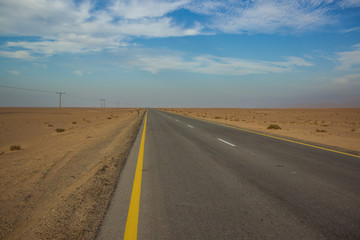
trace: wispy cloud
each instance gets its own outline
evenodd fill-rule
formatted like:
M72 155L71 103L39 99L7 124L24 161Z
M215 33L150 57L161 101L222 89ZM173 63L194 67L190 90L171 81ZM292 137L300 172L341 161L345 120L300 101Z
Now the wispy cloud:
M112 4L111 10L114 15L122 17L128 19L138 19L146 17L161 17L184 6L190 2L190 0L170 1L148 0L117 0Z
M313 65L302 58L294 57L289 57L284 61L279 62L261 61L254 61L237 58L233 58L219 57L208 55L197 56L192 58L186 58L182 56L168 55L155 56L153 55L138 55L131 60L130 65L134 66L143 70L151 72L155 74L161 71L172 70L177 70L207 74L228 75L236 76L254 74L280 73L294 70L297 67L309 67Z
M360 75L359 73L357 74L348 74L341 77L335 78L333 81L334 83L346 85L360 85Z
M74 73L75 74L82 77L84 75L83 72L84 71L79 70L75 70Z
M11 71L7 71L10 73L17 76L20 75L20 72L16 70L9 70Z
M339 5L344 8L353 7L359 7L360 5L360 1L356 0L341 0L343 1L339 1Z
M46 64L34 63L34 66L38 68L45 69L47 69L47 65Z
M107 39L102 37L98 38L86 35L82 35L72 33L68 34L60 35L55 39L53 40L35 41L27 41L7 42L5 46L8 50L14 48L18 49L20 48L32 53L40 53L46 55L52 55L58 53L79 53L91 51L99 51L106 47L112 47L109 44L109 40L115 45L117 44L109 39Z
M25 51L0 51L0 56L8 58L12 58L26 60L30 60L34 59L29 52Z
M198 1L190 6L191 10L201 13L212 15L213 17L211 28L215 28L227 33L270 33L304 31L314 29L317 27L333 23L336 18L330 11L334 4L330 1L315 0L311 1L283 0L256 0L254 1L230 1L225 4L220 1Z
M86 0L77 3L73 1L53 0L34 0L30 1L12 0L12 1L0 1L0 35L7 36L38 37L38 40L26 41L11 41L5 44L2 56L9 57L16 56L22 53L31 56L32 53L38 53L46 55L52 55L58 53L78 53L103 50L109 48L118 48L128 45L128 39L132 37L166 37L196 35L201 32L202 27L199 23L195 23L191 26L184 27L175 23L172 18L165 16L170 11L174 11L188 1L169 2L165 1L115 1L102 9L96 9L94 1Z
M340 32L344 33L348 33L351 32L360 31L360 26L356 27L355 27L347 29L344 29Z
M338 21L337 16L331 11L335 8L359 7L358 0L345 0L341 1L323 0L300 1L294 0L257 0L249 1L189 0L121 0L104 1L101 8L96 5L97 1L89 0L76 1L72 0L33 0L29 1L17 0L2 0L0 4L0 36L32 37L32 40L10 41L2 47L1 56L10 58L29 59L35 54L48 56L60 53L85 53L91 51L100 51L107 49L125 47L131 44L131 40L136 37L149 38L157 38L189 36L205 34L210 31L214 33L220 32L242 34L266 33L270 34L282 32L288 33L311 30ZM192 18L178 20L173 13L181 9L185 9L205 17L196 19Z
M337 53L337 60L338 64L337 69L340 70L348 70L354 67L357 67L359 70L360 62L360 44L357 44L353 46L353 50L348 51L340 52Z

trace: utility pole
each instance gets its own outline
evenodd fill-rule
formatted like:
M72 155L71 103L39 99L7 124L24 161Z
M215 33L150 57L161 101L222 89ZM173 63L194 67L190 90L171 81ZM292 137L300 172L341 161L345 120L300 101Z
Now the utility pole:
M101 108L105 108L105 101L107 100L103 99L100 99L101 103Z
M59 96L59 107L60 111L62 106L61 105L61 96L65 94L65 92L56 92Z

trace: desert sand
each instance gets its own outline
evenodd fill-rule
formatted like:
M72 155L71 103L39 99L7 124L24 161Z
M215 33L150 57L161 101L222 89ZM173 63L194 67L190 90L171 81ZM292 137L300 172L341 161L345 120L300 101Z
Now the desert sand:
M224 123L244 128L271 134L293 138L342 150L350 150L349 152L356 154L360 151L360 108L355 108L349 109L345 108L341 109L225 109L205 109L176 108L172 109L162 109L170 112L203 119L210 120L215 122ZM268 129L269 124L277 124L281 129Z
M55 108L0 108L0 225L0 239L93 239L107 206L118 177L127 155L137 134L143 116L144 110L130 109L89 109L63 108L61 112ZM20 146L20 150L10 150L11 146ZM57 132L57 128L65 130Z

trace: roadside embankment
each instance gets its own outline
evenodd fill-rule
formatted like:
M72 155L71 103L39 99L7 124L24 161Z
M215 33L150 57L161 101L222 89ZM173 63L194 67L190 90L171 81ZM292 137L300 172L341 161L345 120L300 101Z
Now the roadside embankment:
M107 207L117 179L126 159L128 153L137 134L145 111L141 109L138 114L138 109L89 109L67 108L60 111L54 108L0 108L0 163L0 239L93 239ZM13 146L19 146L20 150L9 150Z

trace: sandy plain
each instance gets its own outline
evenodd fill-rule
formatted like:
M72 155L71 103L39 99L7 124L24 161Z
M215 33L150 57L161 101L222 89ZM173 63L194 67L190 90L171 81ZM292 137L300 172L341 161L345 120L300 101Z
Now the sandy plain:
M129 151L141 125L144 110L130 109L89 109L63 108L61 112L55 108L0 108L0 239L93 239L106 209L117 179ZM21 149L11 151L10 146L20 145ZM63 128L65 132L57 132L56 128Z
M216 122L228 124L243 128L281 136L293 138L316 144L325 145L332 148L342 150L359 155L360 149L360 108L324 109L233 109L221 108L223 109L189 108L175 108L171 109L162 109L167 111L187 116L209 120ZM281 129L268 129L269 124L277 124Z

